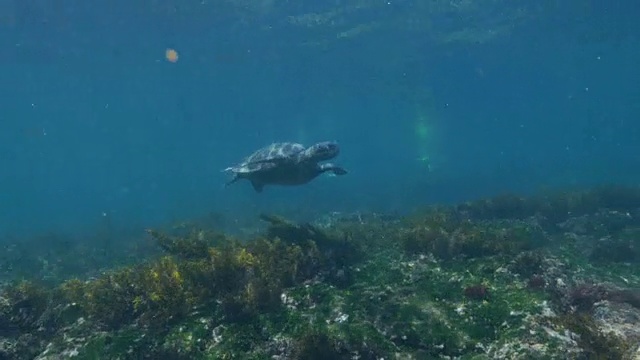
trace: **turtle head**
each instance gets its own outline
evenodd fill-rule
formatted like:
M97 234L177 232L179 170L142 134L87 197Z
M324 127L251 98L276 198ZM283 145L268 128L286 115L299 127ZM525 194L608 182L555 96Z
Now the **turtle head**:
M317 161L323 161L331 159L335 157L339 154L340 150L338 144L335 142L328 141L326 142L321 142L309 147L305 152L305 155L310 159Z

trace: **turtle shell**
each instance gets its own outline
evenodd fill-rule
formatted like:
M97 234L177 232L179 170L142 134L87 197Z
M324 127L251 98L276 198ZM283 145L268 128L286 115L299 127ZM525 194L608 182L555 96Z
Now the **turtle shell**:
M251 173L271 169L277 165L278 160L286 159L299 154L306 149L303 145L296 143L274 143L256 151L250 155L240 164L234 168L234 172L245 173Z

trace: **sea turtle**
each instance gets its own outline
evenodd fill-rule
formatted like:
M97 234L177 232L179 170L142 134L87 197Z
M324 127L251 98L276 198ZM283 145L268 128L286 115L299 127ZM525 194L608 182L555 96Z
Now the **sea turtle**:
M322 173L329 171L336 175L344 175L348 172L341 167L330 163L319 164L319 162L335 158L339 153L339 145L334 142L321 142L307 148L297 143L282 142L275 143L258 150L249 156L241 163L223 170L232 172L234 176L226 185L227 186L243 179L249 180L256 192L262 192L265 185L300 185L308 183Z

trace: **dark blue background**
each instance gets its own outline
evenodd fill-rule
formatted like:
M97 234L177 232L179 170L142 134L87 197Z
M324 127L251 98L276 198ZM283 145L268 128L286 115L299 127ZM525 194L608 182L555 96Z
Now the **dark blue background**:
M106 212L119 227L140 227L215 211L233 218L252 218L259 211L273 211L308 216L324 211L405 211L428 203L460 201L510 190L526 192L562 186L586 186L602 182L635 183L639 180L640 96L640 28L633 14L640 13L635 2L625 1L612 5L601 1L499 3L471 14L441 13L414 27L398 26L422 4L404 0L353 12L334 26L299 27L288 22L289 16L330 9L310 2L277 2L271 9L232 6L233 2L141 4L137 2L2 1L0 61L0 234L54 230L81 232L92 228ZM343 153L335 160L350 170L349 177L319 179L301 188L269 188L259 196L246 183L223 189L227 176L219 171L271 141L297 141L307 144L328 139L340 141ZM487 41L442 41L448 35L469 27L510 31ZM377 26L357 37L345 38L336 35L361 23ZM418 138L415 126L421 115L431 131L429 139ZM175 48L181 56L175 65L164 60L165 48ZM513 13L515 5L523 8L524 20L507 20L500 18ZM431 170L417 158L427 155L431 161Z

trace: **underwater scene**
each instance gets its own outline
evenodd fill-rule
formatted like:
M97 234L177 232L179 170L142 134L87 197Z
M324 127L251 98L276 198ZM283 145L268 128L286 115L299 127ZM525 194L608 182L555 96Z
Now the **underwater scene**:
M0 360L215 360L339 360L640 359L640 20L640 1L555 0L182 0L124 1L0 0Z

